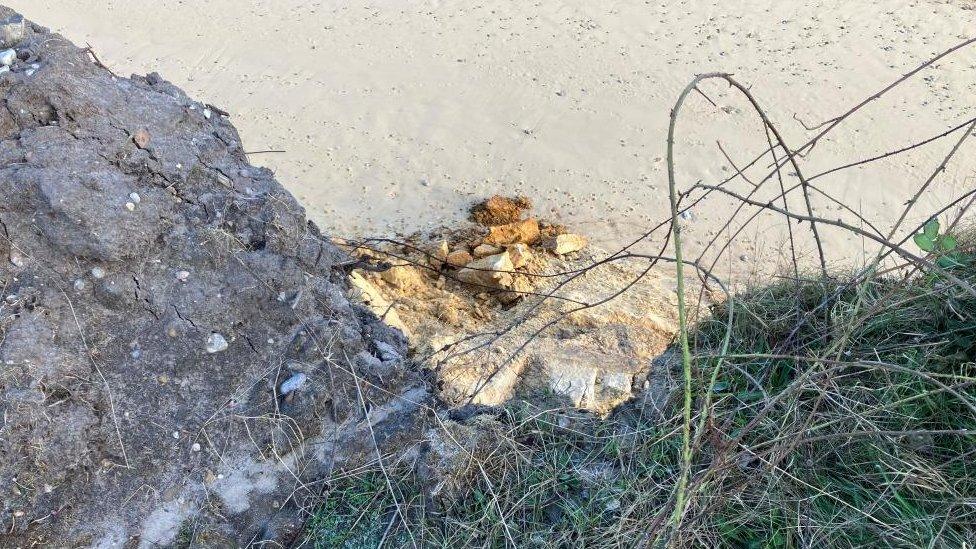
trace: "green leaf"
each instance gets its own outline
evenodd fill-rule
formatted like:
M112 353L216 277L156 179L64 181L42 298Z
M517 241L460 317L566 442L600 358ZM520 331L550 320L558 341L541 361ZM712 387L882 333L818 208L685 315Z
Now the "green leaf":
M922 250L926 252L931 252L935 250L935 242L933 238L924 233L919 233L914 235L913 239L916 245Z
M954 236L946 234L941 238L939 243L942 250L947 252L955 250L958 244L957 240Z
M937 219L933 218L927 222L924 226L923 233L931 239L934 240L938 236L940 229L940 224Z
M940 257L937 261L937 265L944 269L956 267L961 267L966 265L966 258L962 254L956 253L950 253Z

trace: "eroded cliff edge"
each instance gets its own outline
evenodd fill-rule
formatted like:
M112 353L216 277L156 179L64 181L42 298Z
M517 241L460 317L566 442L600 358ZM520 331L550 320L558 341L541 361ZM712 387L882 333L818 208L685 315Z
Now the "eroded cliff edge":
M420 421L429 394L424 381L404 364L405 340L363 308L347 301L346 257L306 219L303 209L266 169L250 166L233 125L219 110L194 100L157 75L120 78L98 64L87 51L35 24L25 21L22 36L13 38L14 57L0 79L0 290L0 537L4 546L151 546L170 543L186 529L207 546L238 545L261 540L288 541L300 528L300 509L318 491L316 482L337 465L375 457ZM11 18L12 11L0 6L0 18Z

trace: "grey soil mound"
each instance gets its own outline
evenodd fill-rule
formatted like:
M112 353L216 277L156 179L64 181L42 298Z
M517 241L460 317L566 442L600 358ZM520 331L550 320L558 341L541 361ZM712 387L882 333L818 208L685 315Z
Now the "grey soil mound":
M371 458L410 426L428 395L424 382L402 364L406 341L364 308L348 302L343 255L307 221L303 210L266 169L249 166L235 130L219 110L194 101L158 76L120 78L94 63L87 52L29 22L24 37L16 44L17 58L0 80L0 257L0 545L34 547L145 547L169 544L190 536L201 546L234 546L267 539L285 543L300 529L300 508L319 491L317 481L337 466Z

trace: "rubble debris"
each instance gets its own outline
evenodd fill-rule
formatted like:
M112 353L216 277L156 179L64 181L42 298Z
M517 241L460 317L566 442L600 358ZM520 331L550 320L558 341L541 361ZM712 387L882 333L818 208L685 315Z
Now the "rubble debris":
M511 245L506 248L512 262L514 268L519 269L528 265L532 258L531 248L527 244L521 243L517 243Z
M587 239L580 235L568 233L566 234L560 234L544 242L545 248L557 255L564 255L579 251L585 248L587 244Z
M483 257L473 261L457 273L457 279L474 285L490 288L505 288L510 286L514 267L507 251L496 255Z
M495 226L491 227L488 234L484 239L483 243L495 246L501 246L518 243L533 244L540 238L540 230L538 221L534 218L530 218L525 220L503 225Z
M459 268L466 266L474 260L474 258L471 253L463 249L461 250L457 250L452 252L446 256L446 263L451 266Z
M500 247L489 244L483 243L474 248L472 251L472 254L474 258L478 259L492 255L496 255L502 251Z
M555 404L606 413L641 388L644 379L666 374L653 368L651 360L667 347L675 332L675 297L654 274L639 279L627 294L597 309L582 309L563 317L571 306L561 300L544 298L563 277L553 276L562 271L582 272L595 260L596 251L587 251L585 237L568 231L565 226L533 218L528 211L520 210L521 220L489 228L515 242L502 245L491 244L477 226L462 225L409 236L402 246L391 245L387 253L421 265L425 257L410 250L438 249L443 241L452 250L407 290L387 273L354 273L353 277L371 281L370 307L381 301L409 334L417 355L427 357L436 373L441 399L452 404L498 405L516 396L559 399ZM613 262L578 277L558 293L576 302L596 302L641 277L642 268ZM467 341L488 341L485 348L464 356L455 344ZM527 336L536 338L516 356L511 354ZM526 232L516 227L536 227L539 238L525 237ZM493 197L495 202L527 204L531 201ZM496 341L477 334L503 334ZM382 257L385 250L370 251L371 256Z

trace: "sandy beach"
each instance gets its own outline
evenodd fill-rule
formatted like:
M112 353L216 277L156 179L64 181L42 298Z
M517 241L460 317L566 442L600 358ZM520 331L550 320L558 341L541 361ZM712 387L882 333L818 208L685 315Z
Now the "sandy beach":
M668 215L665 143L669 111L679 92L696 73L727 70L751 89L790 144L797 145L813 134L803 128L832 118L927 59L972 36L976 13L966 2L904 1L857 2L829 0L788 3L754 0L736 5L714 1L617 1L547 0L534 3L259 0L191 2L172 0L13 0L8 4L77 42L91 44L103 62L119 74L158 72L193 94L227 110L250 151L282 151L251 154L252 161L270 167L325 229L337 235L390 235L456 221L472 201L494 193L521 193L533 197L543 212L584 232L605 249L621 244ZM976 48L970 47L938 63L855 116L803 160L804 169L814 173L936 135L974 115ZM719 181L733 172L715 144L718 140L736 163L745 163L766 145L759 121L744 99L719 83L702 86L714 105L695 95L684 108L677 143L679 176L683 184ZM823 189L884 228L957 140L959 133L919 150L819 180ZM932 209L975 185L976 158L970 141L922 197L910 221L924 220ZM750 264L764 254L776 256L785 237L781 220L770 220L769 229L748 228L730 257ZM696 210L690 224L697 244L718 231L734 204L719 198ZM834 262L860 256L864 242L824 231L829 255ZM835 206L815 198L815 211L828 216Z

